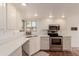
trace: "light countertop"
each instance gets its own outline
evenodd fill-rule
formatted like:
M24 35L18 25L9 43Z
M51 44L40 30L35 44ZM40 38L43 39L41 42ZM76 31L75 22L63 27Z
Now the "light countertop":
M15 38L13 35L13 37L9 39L5 39L5 43L3 39L3 42L0 38L1 43L0 44L0 56L7 56L11 54L13 52L18 48L24 44L24 43L30 39L31 38L26 38L26 37L21 35L19 36L17 35ZM17 33L19 34L21 33Z

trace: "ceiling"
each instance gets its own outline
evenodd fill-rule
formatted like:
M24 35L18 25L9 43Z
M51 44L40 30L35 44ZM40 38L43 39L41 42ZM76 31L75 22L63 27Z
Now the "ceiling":
M57 17L61 17L63 14L67 17L72 17L72 16L77 14L78 16L79 12L79 4L75 3L69 3L71 4L67 3L30 3L26 5L28 6L22 6L21 3L16 3L18 4L14 4L22 13L24 16L25 17L29 16L28 17L30 18L35 16L34 15L36 12L38 15L38 17L45 18L43 17L48 17L50 13L54 16Z

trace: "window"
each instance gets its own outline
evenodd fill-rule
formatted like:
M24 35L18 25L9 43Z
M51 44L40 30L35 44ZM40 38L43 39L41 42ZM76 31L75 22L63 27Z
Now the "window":
M37 27L37 21L35 20L29 20L31 21L27 20L28 21L22 20L23 25L22 23L22 29L26 31L36 31Z
M25 28L25 20L22 20L22 29L24 32Z
M31 21L26 21L26 28L29 28L27 27L31 28Z
M32 30L35 31L36 31L36 24L37 26L36 21L32 21Z
M31 21L26 21L26 30L32 31L36 31L37 26L36 27L37 24L35 23L37 22L33 20Z

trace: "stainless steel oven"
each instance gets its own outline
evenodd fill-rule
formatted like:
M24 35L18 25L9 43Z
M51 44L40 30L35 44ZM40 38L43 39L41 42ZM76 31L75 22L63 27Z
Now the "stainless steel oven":
M61 45L62 44L61 39L53 39L52 37L51 41L51 45Z
M60 37L50 37L49 41L50 39L49 44L50 42L50 50L55 51L62 51L63 47L62 49L63 45L62 40L64 38Z

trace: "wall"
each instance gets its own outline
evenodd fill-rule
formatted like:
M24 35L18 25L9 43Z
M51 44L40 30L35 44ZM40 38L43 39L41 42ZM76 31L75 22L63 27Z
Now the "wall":
M68 30L67 34L70 35L71 35L72 39L71 37L72 41L71 39L72 43L71 42L72 47L79 47L79 14L74 14L74 16L68 18L67 21L67 32ZM71 31L71 29L70 31L71 27L78 27L78 31Z

